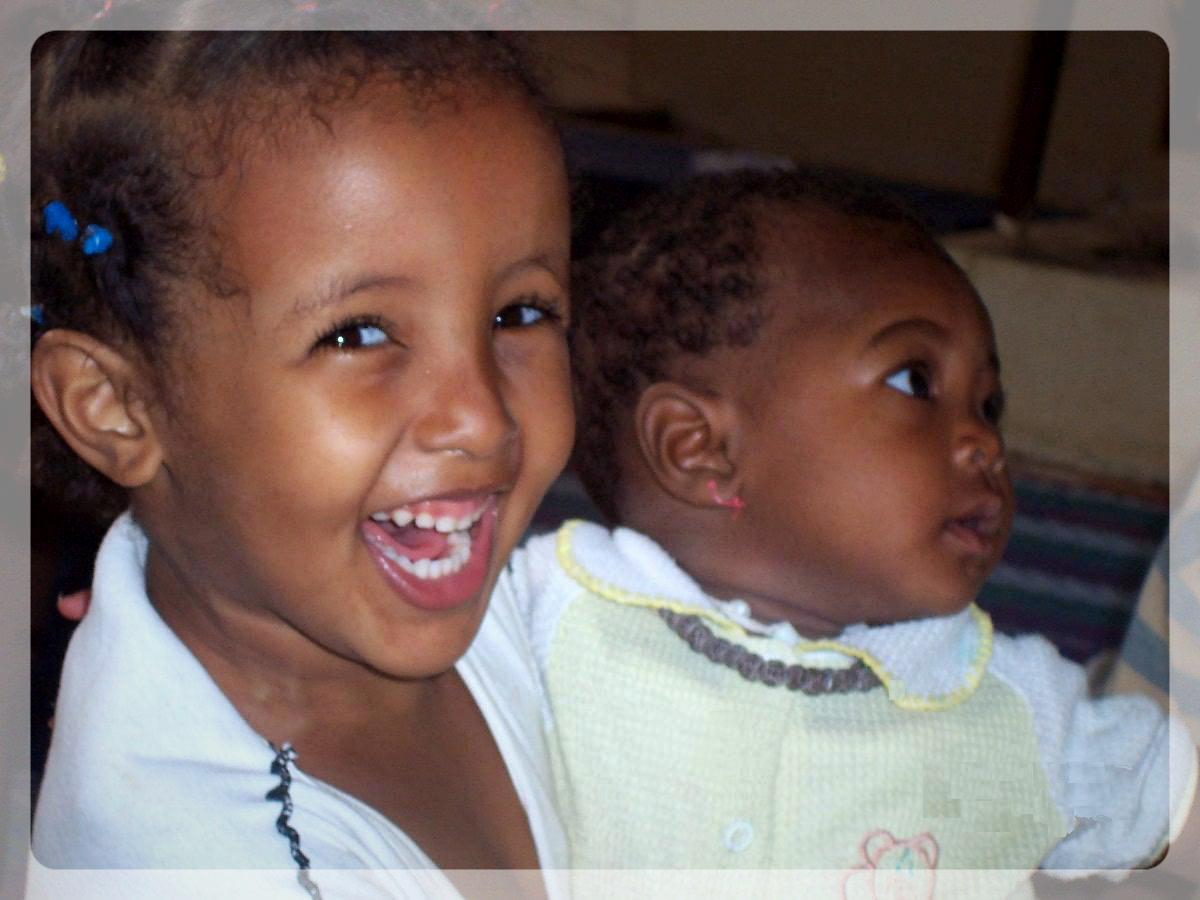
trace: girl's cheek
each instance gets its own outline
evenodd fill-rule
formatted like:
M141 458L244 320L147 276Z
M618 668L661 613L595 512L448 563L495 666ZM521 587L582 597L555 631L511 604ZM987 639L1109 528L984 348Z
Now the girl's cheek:
M510 384L542 392L570 393L570 368L566 342L558 334L528 335L523 339L513 339L497 346L497 362Z
M565 342L540 352L526 351L528 355L516 369L505 369L505 374L513 394L513 402L524 410L523 420L526 430L537 430L548 451L561 458L564 466L574 437L575 420L571 386L570 368Z

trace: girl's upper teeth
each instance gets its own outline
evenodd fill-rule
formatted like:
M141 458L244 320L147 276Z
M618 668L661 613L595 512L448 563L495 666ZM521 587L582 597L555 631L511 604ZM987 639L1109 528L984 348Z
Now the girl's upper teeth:
M482 515L484 507L481 505L472 512L460 517L456 517L448 515L436 516L426 510L416 513L401 507L388 512L378 512L371 515L372 520L382 522L390 520L398 527L404 527L412 524L421 529L433 529L442 533L452 533L458 531L465 531L477 522Z

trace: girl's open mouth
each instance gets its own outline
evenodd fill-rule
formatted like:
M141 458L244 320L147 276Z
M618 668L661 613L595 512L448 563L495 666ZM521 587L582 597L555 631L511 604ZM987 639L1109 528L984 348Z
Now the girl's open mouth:
M497 516L497 502L494 494L484 499L465 501L426 501L375 514L361 524L361 532L372 557L388 582L405 601L420 609L434 611L452 609L467 603L479 594L489 569Z

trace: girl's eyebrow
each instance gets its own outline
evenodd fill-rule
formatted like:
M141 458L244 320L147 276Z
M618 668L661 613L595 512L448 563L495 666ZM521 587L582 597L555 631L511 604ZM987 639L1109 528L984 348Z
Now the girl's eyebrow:
M405 276L379 273L369 273L351 276L335 275L315 290L296 299L281 321L281 326L295 319L309 316L342 303L357 293L381 287L405 287L413 285L413 279Z
M411 287L415 282L413 278L401 275L380 273L366 273L349 276L342 274L333 276L315 290L297 298L280 321L280 326L299 318L306 317L338 305L359 292L379 288ZM564 275L557 271L549 254L538 253L511 263L498 274L497 281L501 282L527 269L534 268L544 270L562 286Z
M564 280L564 273L557 271L550 254L544 253L537 253L511 263L502 270L497 277L498 283L503 281L530 268L536 268L544 270L556 280L561 286Z

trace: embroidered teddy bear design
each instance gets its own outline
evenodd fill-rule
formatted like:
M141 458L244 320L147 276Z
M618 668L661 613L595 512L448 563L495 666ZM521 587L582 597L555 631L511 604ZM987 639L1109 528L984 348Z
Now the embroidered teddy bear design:
M863 862L849 871L843 881L842 896L845 900L931 900L935 885L938 844L932 835L927 832L905 839L898 839L886 830L878 829L867 834L860 845L860 851Z

